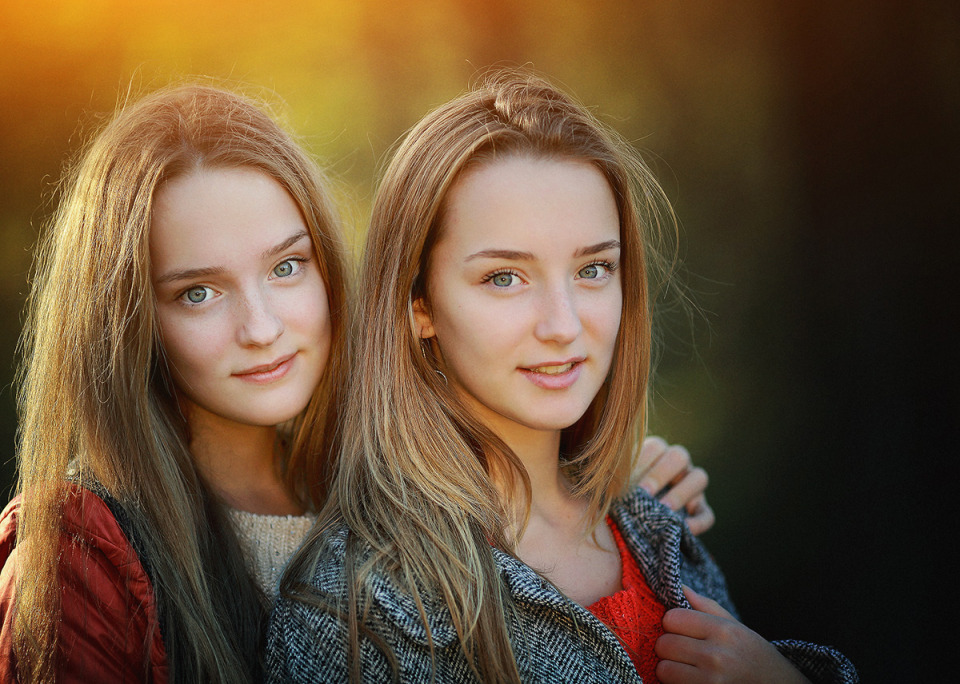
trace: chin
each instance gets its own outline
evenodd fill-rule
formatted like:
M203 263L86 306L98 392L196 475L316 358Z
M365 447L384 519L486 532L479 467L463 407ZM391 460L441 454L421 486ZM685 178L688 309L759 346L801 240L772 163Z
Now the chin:
M538 429L553 430L562 430L570 427L579 421L586 413L589 408L589 404L565 409L562 407L558 407L552 410L540 412L540 416L536 417L531 416L531 424L538 424Z
M264 410L264 407L249 407L243 414L234 418L239 422L260 427L274 427L290 421L302 413L308 403L304 402L278 406L275 402Z
M541 431L561 431L570 427L582 418L585 412L580 412L575 415L561 416L554 415L547 417L546 416L538 418L531 417L530 419L517 421L531 429Z
M305 407L305 404L296 410L284 411L274 411L269 417L262 417L260 423L265 426L276 426L287 422L299 416Z

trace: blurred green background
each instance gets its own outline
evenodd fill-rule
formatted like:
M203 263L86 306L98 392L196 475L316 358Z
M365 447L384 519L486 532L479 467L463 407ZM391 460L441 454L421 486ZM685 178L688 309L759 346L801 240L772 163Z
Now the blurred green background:
M793 637L837 645L854 659L866 681L937 681L954 633L939 616L956 578L941 579L943 552L956 541L948 494L958 418L956 345L950 338L958 251L951 240L960 226L957 130L960 120L960 16L956 2L767 0L709 2L633 0L416 0L290 0L282 3L161 0L3 0L0 17L0 488L13 481L16 419L13 404L15 351L33 244L55 205L62 164L125 96L198 74L245 85L274 101L315 155L341 179L357 231L366 218L378 165L391 144L427 110L462 91L479 69L495 63L529 64L581 98L649 155L679 213L688 282L706 315L689 324L681 314L666 316L652 430L687 445L712 477L709 495L719 521L705 539L725 570L746 623L768 638Z

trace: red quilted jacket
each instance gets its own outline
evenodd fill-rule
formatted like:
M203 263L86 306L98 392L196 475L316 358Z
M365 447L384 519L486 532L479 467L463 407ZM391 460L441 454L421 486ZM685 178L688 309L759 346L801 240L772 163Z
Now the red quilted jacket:
M59 578L62 589L62 613L56 657L59 682L146 682L165 684L168 680L168 666L151 582L135 551L106 503L92 492L75 486L66 500L64 510ZM20 501L19 496L10 502L0 516L0 682L16 682L16 664L13 652L13 622L15 618L16 575L23 571L15 544Z

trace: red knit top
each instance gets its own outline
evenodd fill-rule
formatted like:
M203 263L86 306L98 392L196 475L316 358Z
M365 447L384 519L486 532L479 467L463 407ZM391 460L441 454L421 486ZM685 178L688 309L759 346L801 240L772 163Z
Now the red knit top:
M636 561L630 552L613 520L608 515L606 522L612 533L620 553L622 568L622 589L614 594L601 598L586 608L614 632L631 658L638 673L645 684L658 683L655 672L658 659L654 650L655 641L663 634L662 621L665 609L647 583Z

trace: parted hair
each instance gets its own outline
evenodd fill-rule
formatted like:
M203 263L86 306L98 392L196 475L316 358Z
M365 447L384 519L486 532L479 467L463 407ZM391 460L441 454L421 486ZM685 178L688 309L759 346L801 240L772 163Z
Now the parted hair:
M308 227L329 301L332 320L332 345L324 377L303 413L281 428L282 474L289 491L305 508L317 510L325 497L326 456L333 448L347 360L345 261L338 223L326 177L295 140L254 100L205 83L166 87L120 109L80 153L65 179L62 200L38 247L22 342L23 359L18 397L21 425L18 452L18 493L23 497L18 529L18 550L22 571L17 575L15 642L19 678L26 683L55 681L60 603L58 556L68 472L97 481L122 508L150 563L172 682L241 682L258 680L266 608L264 597L246 568L237 537L224 508L200 474L188 450L189 435L162 348L155 311L148 244L154 195L164 182L202 168L244 167L256 169L279 182L296 202Z
M422 344L414 317L414 302L425 297L432 248L443 233L446 204L450 191L467 168L514 156L587 162L599 169L613 191L619 213L623 299L621 323L609 376L583 417L562 432L559 458L578 495L587 498L593 523L602 519L614 498L625 491L633 465L633 447L644 428L651 337L647 278L661 226L672 222L672 213L659 185L634 150L578 102L540 78L524 72L498 71L486 76L476 87L426 115L403 139L384 172L374 202L358 295L355 373L345 419L345 433L334 486L315 533L283 583L288 596L323 605L293 580L307 575L323 553L324 532L341 523L349 528L347 555L349 607L329 606L349 622L349 661L353 679L359 679L359 637L377 638L362 622L370 603L369 582L371 572L387 572L421 604L426 592L449 608L465 655L479 681L518 681L507 625L511 604L494 566L491 544L511 553L515 550L507 531L525 525L524 507L504 500L496 483L504 480L530 495L529 479L515 454L468 410L441 374L432 348Z

